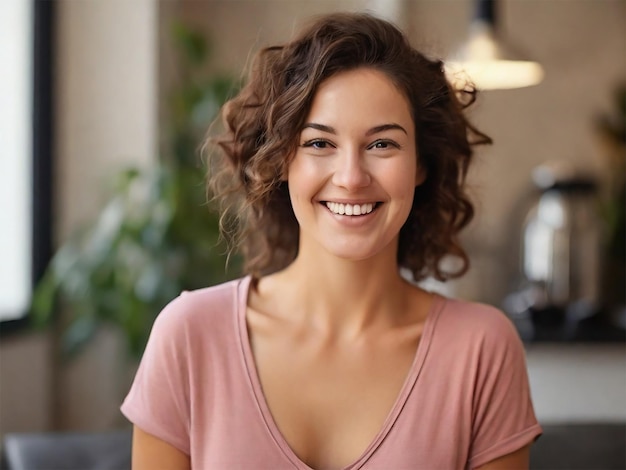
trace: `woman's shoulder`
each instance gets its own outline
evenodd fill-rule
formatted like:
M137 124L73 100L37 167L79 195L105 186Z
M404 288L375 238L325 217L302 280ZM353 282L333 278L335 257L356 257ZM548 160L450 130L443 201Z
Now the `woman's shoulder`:
M443 303L440 311L436 329L454 336L459 342L464 339L473 343L479 342L484 345L505 345L509 343L520 343L519 336L510 318L501 310L489 304L446 297L442 297Z
M154 328L163 328L172 333L182 330L192 330L196 327L210 323L213 330L219 329L220 325L233 319L238 307L239 293L243 283L249 282L247 278L240 278L217 285L189 291L185 291L168 303L158 315L155 322Z
M217 307L228 308L232 308L236 306L236 300L238 296L239 289L243 284L248 282L249 278L240 278L219 284L194 290L184 291L174 300L178 307L193 312L198 311L205 312L213 310Z
M443 298L443 304L440 308L432 331L429 352L438 359L437 365L453 369L457 367L483 378L492 372L496 373L504 368L509 368L511 374L525 374L525 348L513 323L501 310L488 304L448 298Z
M448 315L458 316L470 319L481 319L490 321L496 319L507 319L506 315L498 308L490 304L451 297L445 297L441 296L444 300L444 308Z

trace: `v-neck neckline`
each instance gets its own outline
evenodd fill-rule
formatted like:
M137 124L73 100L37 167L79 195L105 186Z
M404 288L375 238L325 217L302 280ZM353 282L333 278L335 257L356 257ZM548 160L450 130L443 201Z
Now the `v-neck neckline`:
M288 443L278 427L271 412L262 388L259 375L251 345L246 316L248 295L252 280L252 276L246 276L240 280L237 286L236 309L240 348L252 391L261 416L271 437L286 458L299 470L315 470L300 459ZM400 391L381 428L370 443L356 460L340 470L354 470L362 467L382 443L393 427L408 399L415 385L427 355L437 318L445 302L445 298L433 292L433 298L425 320L423 333L420 339L411 365Z

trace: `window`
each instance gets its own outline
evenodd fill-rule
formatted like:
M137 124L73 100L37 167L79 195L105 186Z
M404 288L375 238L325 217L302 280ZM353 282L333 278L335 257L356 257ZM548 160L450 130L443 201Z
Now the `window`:
M1 0L0 5L0 104L0 318L3 328L23 318L27 313L34 283L41 275L50 257L51 233L51 137L52 43L52 11L54 2L43 0Z

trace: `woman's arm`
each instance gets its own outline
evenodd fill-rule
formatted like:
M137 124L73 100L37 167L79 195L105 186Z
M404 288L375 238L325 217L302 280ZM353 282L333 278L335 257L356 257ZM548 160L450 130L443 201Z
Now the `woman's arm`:
M494 460L478 468L477 470L528 470L529 466L530 448L530 444L516 451Z
M132 470L191 470L191 465L189 456L162 440L144 431L138 427L134 425L133 430L132 457Z

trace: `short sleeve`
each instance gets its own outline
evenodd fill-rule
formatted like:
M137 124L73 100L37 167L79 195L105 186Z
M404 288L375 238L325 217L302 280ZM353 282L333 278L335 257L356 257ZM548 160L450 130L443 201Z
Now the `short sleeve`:
M179 297L170 303L157 317L152 329L151 334L131 388L121 407L121 411L134 425L172 445L189 456L190 450L190 416L188 346L188 330L183 320L181 301Z
M477 468L491 461L520 449L535 440L542 432L535 416L532 404L523 345L511 322L499 311L492 319L482 342L473 399L472 441L469 460L469 468Z

